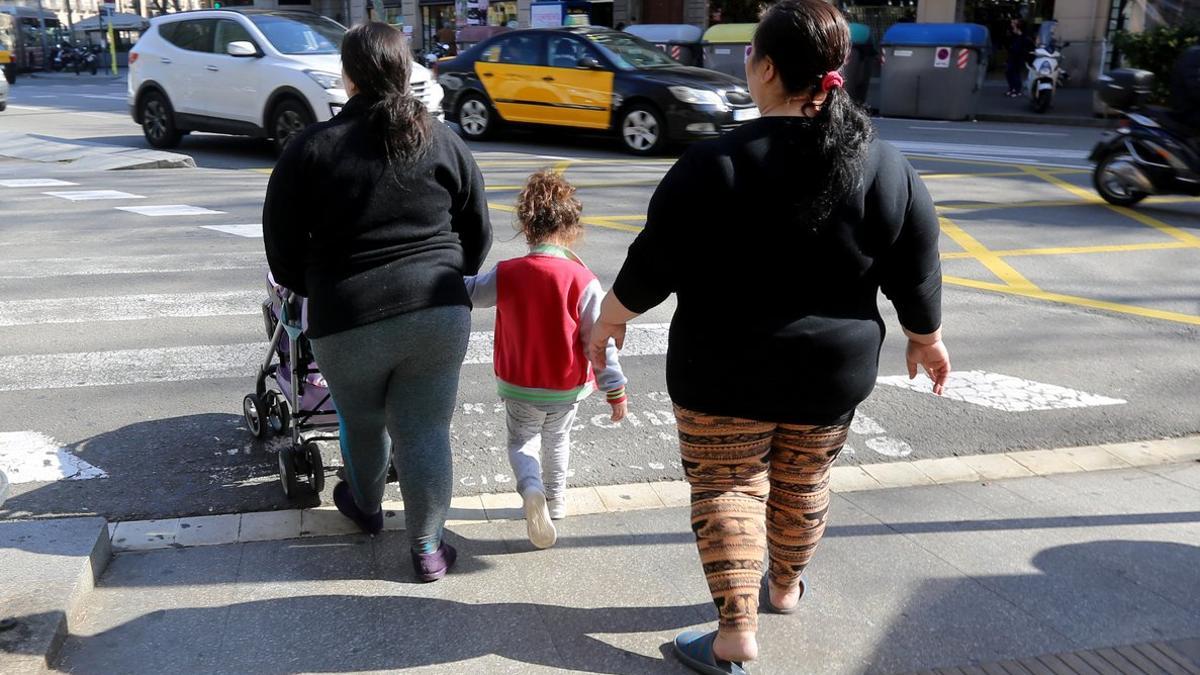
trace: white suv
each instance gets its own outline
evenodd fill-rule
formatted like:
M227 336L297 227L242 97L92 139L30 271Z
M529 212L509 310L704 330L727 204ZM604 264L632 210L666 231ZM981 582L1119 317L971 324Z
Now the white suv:
M194 130L274 139L277 150L281 150L290 138L311 123L331 119L347 101L341 78L340 48L346 28L329 19L302 11L237 9L197 11L157 17L131 51L128 81L128 100L133 119L142 126L147 141L156 148L176 147L183 135ZM413 63L411 87L430 112L440 117L443 91L425 67Z

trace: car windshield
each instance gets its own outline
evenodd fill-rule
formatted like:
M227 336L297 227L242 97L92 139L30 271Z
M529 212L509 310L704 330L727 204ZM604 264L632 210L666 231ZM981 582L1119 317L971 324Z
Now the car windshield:
M598 47L620 68L624 70L647 69L675 66L680 64L647 42L628 34L611 32L586 33L587 38Z
M319 16L262 14L250 16L251 20L279 52L292 55L321 54L339 54L346 29L334 21Z

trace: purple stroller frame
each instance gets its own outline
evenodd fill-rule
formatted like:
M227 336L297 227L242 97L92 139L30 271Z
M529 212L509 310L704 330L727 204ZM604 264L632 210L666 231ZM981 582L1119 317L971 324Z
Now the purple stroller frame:
M338 441L339 420L329 389L319 371L304 331L307 325L306 300L279 285L267 274L268 298L262 305L264 324L270 343L267 354L257 373L254 393L244 397L243 409L246 425L257 438L264 439L272 432L277 435L291 434L291 445L278 450L279 475L284 492L290 498L304 497L305 490L318 498L324 487L324 464L317 441ZM302 475L307 477L306 486L298 479Z

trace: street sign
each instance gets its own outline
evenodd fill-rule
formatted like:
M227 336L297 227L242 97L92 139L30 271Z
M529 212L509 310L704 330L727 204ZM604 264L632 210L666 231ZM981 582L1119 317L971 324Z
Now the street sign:
M950 63L951 51L950 47L939 47L935 50L934 67L937 68L948 68Z

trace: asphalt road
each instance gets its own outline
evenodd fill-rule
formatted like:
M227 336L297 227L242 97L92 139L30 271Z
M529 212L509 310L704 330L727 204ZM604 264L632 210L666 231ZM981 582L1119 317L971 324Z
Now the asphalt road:
M272 157L262 142L195 134L180 149L195 156L201 169L80 174L67 167L0 160L0 411L0 464L17 483L0 517L98 513L114 520L271 509L287 506L276 480L274 451L285 441L255 442L241 423L241 398L252 389L255 362L267 352L259 306L265 292L261 239L255 235ZM866 463L1181 435L1198 431L1200 293L1200 205L1194 200L1151 200L1133 212L1096 204L1083 158L1098 134L1092 129L880 120L880 134L906 151L925 178L943 215L946 333L958 376L945 399L905 385L902 342L894 329L881 355L882 384L860 410L844 461ZM488 183L497 238L491 261L521 255L524 247L511 228L511 202L525 175L542 166L556 166L580 186L589 228L579 252L606 285L612 282L656 184L673 158L635 159L619 153L607 139L518 134L474 148ZM681 476L663 373L664 330L673 309L670 302L642 318L624 363L631 380L631 418L613 429L599 400L586 401L575 434L573 484L611 484ZM0 128L143 147L139 131L124 112L123 82L21 79ZM454 436L456 488L461 494L512 489L504 449L504 428L486 351L493 315L480 310L474 314L476 349L464 367ZM172 215L146 215L121 209L170 206ZM57 196L45 193L100 190L125 194ZM28 185L28 180L59 180L70 185Z

